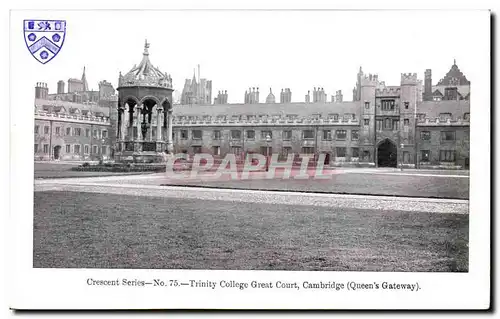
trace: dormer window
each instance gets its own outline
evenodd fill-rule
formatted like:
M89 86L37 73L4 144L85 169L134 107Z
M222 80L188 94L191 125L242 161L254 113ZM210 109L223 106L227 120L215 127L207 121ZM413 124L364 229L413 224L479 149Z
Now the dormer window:
M458 92L456 87L452 87L450 88L445 88L445 100L456 100L458 95Z

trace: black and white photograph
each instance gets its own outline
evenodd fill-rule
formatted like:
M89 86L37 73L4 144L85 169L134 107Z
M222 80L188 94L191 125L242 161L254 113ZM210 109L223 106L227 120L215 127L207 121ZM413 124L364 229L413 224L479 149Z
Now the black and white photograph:
M20 178L11 182L17 212L18 259L36 280L91 296L85 300L75 300L59 291L60 299L26 297L30 302L17 301L27 307L98 308L286 308L462 308L470 305L446 293L465 283L475 287L476 307L489 306L489 208L490 16L488 11L195 10L11 11L11 95L23 96L20 100L11 99L11 161ZM197 301L187 306L180 296L190 296ZM175 301L161 306L162 293ZM132 300L129 294L157 295ZM390 305L391 298L401 298L401 303ZM285 300L268 303L276 296Z

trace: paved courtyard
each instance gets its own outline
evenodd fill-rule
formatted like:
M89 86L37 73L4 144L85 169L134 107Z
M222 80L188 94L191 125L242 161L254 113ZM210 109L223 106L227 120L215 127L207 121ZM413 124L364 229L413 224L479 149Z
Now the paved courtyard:
M213 269L250 269L388 271L468 271L468 173L379 170L340 170L331 180L320 181L308 180L297 181L265 180L259 171L248 181L210 180L203 176L188 180L175 179L163 173L131 176L112 176L35 180L34 225L34 267ZM185 183L190 187L163 185ZM371 196L380 193L399 196Z

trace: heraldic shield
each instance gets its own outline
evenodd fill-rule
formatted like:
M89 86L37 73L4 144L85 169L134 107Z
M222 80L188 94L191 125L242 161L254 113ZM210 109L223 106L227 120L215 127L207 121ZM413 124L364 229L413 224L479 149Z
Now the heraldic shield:
M25 42L29 51L34 58L41 63L45 64L53 59L60 51L64 42L66 31L66 21L62 20L24 20L24 36Z

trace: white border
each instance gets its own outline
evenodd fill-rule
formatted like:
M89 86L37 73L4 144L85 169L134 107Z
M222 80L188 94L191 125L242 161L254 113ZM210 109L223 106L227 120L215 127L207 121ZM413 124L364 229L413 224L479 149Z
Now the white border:
M111 292L107 290L99 291L77 285L90 272L94 275L111 272L115 276L126 277L159 275L169 277L173 271L106 270L89 271L83 270L63 270L31 269L31 258L32 216L27 216L26 212L32 212L32 162L31 151L26 157L25 140L32 128L32 111L27 118L23 109L11 106L11 204L10 239L14 239L14 244L10 246L12 262L9 291L11 295L9 306L17 308L126 308L178 308L193 307L194 300L198 301L197 308L250 308L254 306L261 308L310 308L359 308L361 295L349 300L338 294L333 301L331 294L316 293L307 298L284 294L279 297L253 293L249 291L243 294L217 292L207 296L189 290L189 298L179 292L168 296L139 290L127 291L123 289ZM471 123L471 154L481 154L481 156L471 156L471 173L470 264L469 274L357 273L340 273L340 277L345 276L372 281L378 278L400 278L418 277L420 283L428 288L430 293L423 295L388 294L377 298L362 298L364 308L483 308L488 306L489 296L489 184L490 169L489 157L484 150L489 150L489 104L490 71L489 58L489 27L485 25L483 32L478 32L478 36L488 44L485 48L478 48L478 68L469 77L474 79L472 103L475 110ZM307 275L307 278L321 278L325 273L215 271L203 272L203 278L232 277L242 279L257 276L261 279L269 278ZM33 105L31 95L19 95L12 87L10 97L16 97L16 105ZM192 274L201 271L174 271L180 280L187 273ZM264 7L261 3L256 7ZM445 295L451 296L444 300Z

